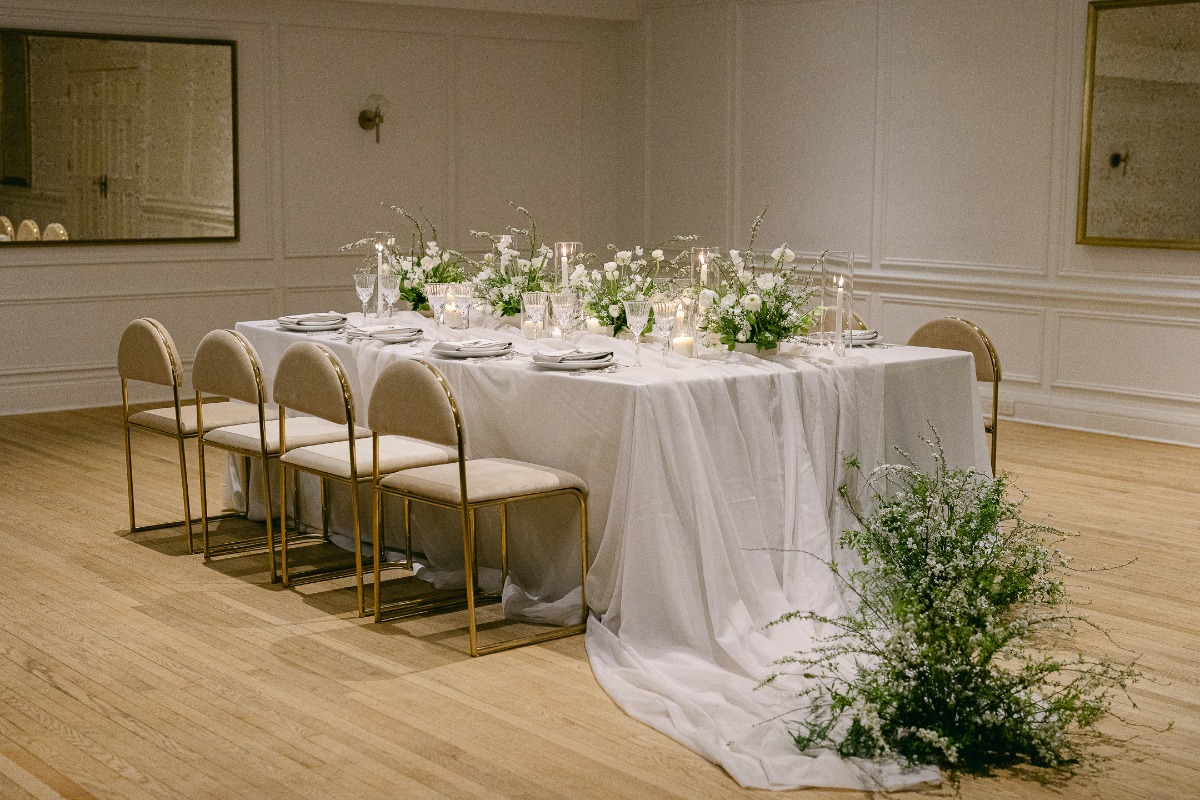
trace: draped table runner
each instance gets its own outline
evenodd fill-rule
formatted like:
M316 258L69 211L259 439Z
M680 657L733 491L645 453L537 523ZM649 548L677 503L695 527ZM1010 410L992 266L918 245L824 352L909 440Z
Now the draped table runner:
M722 766L743 786L781 789L803 786L896 789L937 779L936 769L905 770L798 753L786 729L802 678L756 690L776 659L810 647L817 634L808 623L766 624L795 608L837 615L847 602L824 560L847 564L853 556L835 546L840 531L855 524L836 488L852 479L844 458L855 454L866 469L896 457L898 447L928 468L930 451L921 439L937 431L950 467L988 467L971 354L911 347L856 349L850 358L836 360L789 344L771 359L724 351L698 359L666 356L657 347L642 345L642 367L585 376L538 370L522 355L510 360L451 360L429 356L429 344L382 346L378 342L282 332L269 321L237 324L259 352L268 387L285 347L308 337L326 344L343 362L364 426L368 395L381 368L392 359L421 356L436 364L454 388L465 418L469 457L512 457L574 472L588 483L592 559L587 588L591 617L585 642L596 679L623 709ZM577 560L576 515L571 503L548 501L513 508L510 584L503 589L507 616L563 623L578 618L579 592L571 577ZM461 578L461 539L451 522L452 535L422 535L422 523L413 532L433 565ZM633 343L585 335L579 347L613 349L620 363L632 363ZM500 324L484 335L513 341L521 355L534 351L515 328ZM441 330L447 339L476 338L481 332ZM403 322L431 329L428 319L404 313ZM546 351L569 345L542 340Z

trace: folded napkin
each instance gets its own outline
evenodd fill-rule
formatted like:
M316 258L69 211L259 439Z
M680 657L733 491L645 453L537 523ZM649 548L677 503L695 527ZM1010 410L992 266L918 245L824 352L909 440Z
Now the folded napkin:
M328 325L334 323L345 322L348 318L346 314L332 312L317 312L305 314L288 315L279 317L276 321L281 324L298 326L311 325Z
M430 348L433 353L471 354L486 354L504 352L512 347L512 342L480 339L474 339L455 342L439 341Z
M553 353L535 353L531 359L536 363L571 363L582 362L582 363L611 360L613 356L613 351L599 351L569 350Z
M423 330L417 327L396 325L379 328L370 329L364 333L369 336L375 338L417 337L423 334Z
M842 338L849 344L858 345L867 345L872 344L879 340L879 335L877 331L873 330L852 330L848 335L844 333ZM820 335L815 332L810 334L800 337L801 341L807 344L820 344Z
M851 339L854 343L868 343L876 341L879 337L878 332L874 330L854 330L849 333L849 337L843 337Z

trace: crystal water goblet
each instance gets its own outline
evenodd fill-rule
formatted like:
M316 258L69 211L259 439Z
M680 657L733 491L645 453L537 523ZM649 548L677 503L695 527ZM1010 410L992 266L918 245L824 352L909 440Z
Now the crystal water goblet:
M567 339L569 333L573 331L576 323L577 303L577 298L574 291L568 290L553 293L549 296L554 323L560 329L563 339Z
M447 295L450 291L452 284L446 283L426 283L422 289L432 310L435 329L434 334L435 341L440 341L441 337L439 324L442 310L446 302Z
M379 284L381 295L388 308L388 324L392 322L394 311L393 305L399 297L400 287L400 276L396 275L386 275L380 277Z
M635 346L635 360L633 366L640 367L640 339L649 319L652 304L646 300L628 300L623 303L629 330L633 333Z
M363 325L366 325L367 317L367 303L374 294L377 277L377 273L365 272L356 272L354 275L355 287L356 293L362 304Z
M535 352L539 351L537 343L539 333L544 321L548 294L542 290L537 292L526 292L522 294L523 307L526 322L532 325Z
M676 300L660 300L653 303L653 332L661 338L664 363L667 363L667 357L671 344L671 335L677 320L677 314L678 304Z
M454 284L454 294L460 303L460 307L464 316L465 327L470 327L470 311L476 301L475 294L475 287L473 282L467 281Z

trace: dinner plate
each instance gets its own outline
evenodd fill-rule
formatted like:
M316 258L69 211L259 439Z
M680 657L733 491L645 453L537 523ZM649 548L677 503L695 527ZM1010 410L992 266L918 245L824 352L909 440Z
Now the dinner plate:
M507 354L512 351L512 342L489 342L489 346L481 346L470 347L463 343L438 342L431 347L430 352L435 355L446 358L457 359L463 359L498 356ZM454 349L458 347L463 349Z
M337 321L315 324L307 324L279 323L279 329L294 332L314 332L331 331L340 329L345 326L345 321Z
M599 360L579 361L555 362L532 362L534 367L541 369L555 371L570 371L599 369L610 366L614 363L612 356L608 358Z

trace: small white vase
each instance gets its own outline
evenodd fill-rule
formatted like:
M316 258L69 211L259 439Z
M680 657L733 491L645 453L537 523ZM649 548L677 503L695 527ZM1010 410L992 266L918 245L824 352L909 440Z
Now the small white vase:
M778 352L778 346L760 350L755 342L747 342L745 343L736 343L734 346L734 352L746 353L763 357L776 355Z

